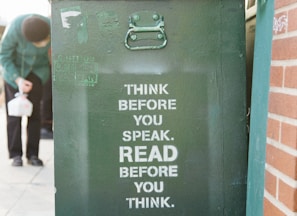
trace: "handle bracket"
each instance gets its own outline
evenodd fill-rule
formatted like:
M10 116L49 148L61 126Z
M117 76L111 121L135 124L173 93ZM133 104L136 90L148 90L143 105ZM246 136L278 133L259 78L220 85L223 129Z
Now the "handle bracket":
M167 44L167 37L164 28L164 17L155 12L146 11L137 12L132 14L129 18L129 28L126 34L125 39L125 45L127 49L132 50L149 50L160 49L164 48Z

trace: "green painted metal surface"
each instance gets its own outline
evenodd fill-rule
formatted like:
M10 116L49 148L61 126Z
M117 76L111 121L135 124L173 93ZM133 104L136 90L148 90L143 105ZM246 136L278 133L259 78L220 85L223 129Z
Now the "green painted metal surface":
M135 216L150 216L237 215L241 216L245 214L247 161L246 125L245 56L245 37L244 4L235 0L223 1L215 0L175 1L52 1L52 42L55 137L55 160L56 216L74 215ZM129 26L129 16L140 21ZM127 43L134 47L144 47L145 49L130 50ZM126 35L130 28L133 29L126 43ZM160 25L158 19L163 15L164 25ZM164 47L164 32L167 39Z
M272 31L274 11L274 1L266 1L258 1L257 10L256 32L255 43L254 59L253 74L252 91L250 132L249 151L248 176L247 199L247 209L246 216L259 216L263 215L263 205L265 168L266 146L266 134L267 122L268 102L269 80L271 57L272 35Z

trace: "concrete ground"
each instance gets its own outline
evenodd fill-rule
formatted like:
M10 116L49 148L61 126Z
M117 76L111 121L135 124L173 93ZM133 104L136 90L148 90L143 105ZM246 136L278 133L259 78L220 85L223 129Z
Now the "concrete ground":
M23 161L24 165L21 167L11 167L11 160L8 159L6 131L6 122L5 109L3 103L0 103L0 216L55 216L55 204L54 197L55 193L54 180L54 144L53 140L41 140L40 145L40 152L39 157L44 161L44 167L35 167L28 165L25 157L23 155ZM22 121L22 126L26 128L26 120L25 117ZM23 135L22 139L26 139L25 135ZM23 145L23 146L25 150L25 145Z

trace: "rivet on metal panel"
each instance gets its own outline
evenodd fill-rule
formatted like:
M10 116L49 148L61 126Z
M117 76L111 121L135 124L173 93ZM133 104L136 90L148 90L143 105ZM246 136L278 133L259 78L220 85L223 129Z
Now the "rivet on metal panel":
M137 39L137 35L133 34L131 34L130 37L133 41Z
M157 36L158 39L163 39L163 34L160 34L160 32Z
M158 14L154 14L153 17L154 22L155 21L159 20L159 15Z
M135 21L139 21L140 18L136 13L135 16L134 14L132 18L133 20L133 21L137 22Z

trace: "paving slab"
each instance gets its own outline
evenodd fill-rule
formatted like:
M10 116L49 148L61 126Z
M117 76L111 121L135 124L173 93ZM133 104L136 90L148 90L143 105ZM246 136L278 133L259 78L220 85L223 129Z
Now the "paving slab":
M23 156L23 167L14 167L10 165L12 161L8 157L6 131L6 119L4 106L0 104L0 216L55 216L55 202L54 198L55 194L54 179L54 144L53 140L40 140L40 152L39 157L44 161L44 167L35 167L27 164L27 159ZM22 123L22 127L25 128L27 123L26 118L23 118ZM26 135L22 134L22 139L26 140ZM23 144L24 151L25 153L25 147Z

